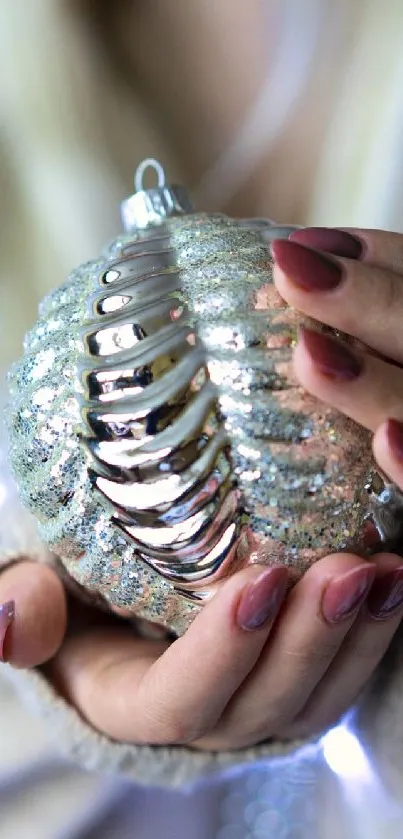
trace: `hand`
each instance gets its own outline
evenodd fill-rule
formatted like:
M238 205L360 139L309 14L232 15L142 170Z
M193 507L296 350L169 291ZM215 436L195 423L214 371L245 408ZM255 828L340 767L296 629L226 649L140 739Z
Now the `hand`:
M403 572L398 557L381 555L371 564L349 554L329 556L312 567L286 598L287 570L249 567L228 580L196 619L186 634L173 643L138 639L128 624L87 611L90 619L82 623L78 632L69 633L45 669L47 674L67 700L98 730L119 741L164 745L188 744L199 749L233 749L251 745L271 737L298 737L316 733L336 720L355 698L383 656L401 620L402 608L390 608L390 590L402 584ZM24 562L4 573L0 580L0 598L16 601L16 613L5 644L6 656L13 664L31 665L52 655L65 630L65 599L58 580L52 571Z
M295 355L295 370L302 385L321 400L335 407L374 433L374 454L381 469L403 490L403 235L378 231L342 231L314 228L296 231L289 241L278 241L272 246L276 262L275 281L281 296L295 308L321 322L350 334L365 344L369 350L358 353L339 341L310 330L303 330Z

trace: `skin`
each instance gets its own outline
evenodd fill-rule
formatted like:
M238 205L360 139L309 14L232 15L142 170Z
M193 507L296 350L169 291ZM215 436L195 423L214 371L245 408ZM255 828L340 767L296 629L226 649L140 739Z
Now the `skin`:
M280 609L267 624L251 632L241 628L237 622L239 603L246 588L261 574L257 566L244 569L226 582L183 637L173 643L136 638L129 626L82 608L78 625L74 618L74 604L67 629L66 597L61 583L50 569L23 562L3 573L0 580L0 602L16 600L16 616L5 643L6 657L13 666L28 667L48 661L46 672L69 702L98 730L125 742L160 744L187 744L198 749L237 749L277 736L287 738L311 735L334 723L358 696L384 655L403 617L403 605L382 621L372 618L366 601L341 622L330 624L325 618L322 606L331 586L352 575L355 569L369 564L351 553L328 556L311 568L280 605ZM379 465L403 490L403 465L397 462L389 447L385 424L390 417L403 420L403 367L403 346L400 337L403 308L403 236L375 231L353 231L364 243L364 255L360 261L340 258L344 279L336 291L310 293L297 288L277 265L274 282L285 299L304 313L356 336L394 362L364 356L364 371L358 379L342 382L331 381L319 372L302 338L295 350L295 370L303 386L318 398L336 407L374 431L374 453ZM388 553L373 558L375 582L393 568L401 567L402 559Z

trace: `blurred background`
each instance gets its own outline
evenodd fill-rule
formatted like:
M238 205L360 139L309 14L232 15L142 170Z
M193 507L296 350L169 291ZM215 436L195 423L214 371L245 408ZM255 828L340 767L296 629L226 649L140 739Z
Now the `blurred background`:
M133 172L142 157L155 156L162 161L170 177L188 185L201 209L223 209L238 215L267 215L277 220L303 224L358 225L403 229L403 10L400 0L307 0L169 0L47 0L4 0L0 9L2 70L0 82L1 108L0 179L2 197L0 311L3 334L2 357L6 363L19 350L22 332L35 316L37 301L46 290L61 282L74 265L93 256L119 229L119 201L132 191Z
M234 0L24 0L3 0L0 7L1 71L0 82L0 184L2 203L0 230L0 368L3 373L20 351L23 332L33 323L39 299L62 280L76 264L97 255L101 247L119 231L119 202L133 190L133 172L143 157L158 157L171 179L188 185L199 208L222 210L238 215L268 216L284 223L379 227L403 232L403 6L400 0ZM30 721L12 693L0 683L0 770L7 790L7 776L14 771L14 793L0 793L0 834L9 837L57 837L74 800L77 811L97 789L97 780L72 771L60 785L55 769L53 788L45 778L42 798L30 792L29 771L23 796L18 783L26 761L40 761L48 749L41 724ZM361 835L351 821L351 839L403 836L403 823L385 811ZM43 801L31 823L25 821L34 801ZM245 832L221 835L220 839L256 836Z

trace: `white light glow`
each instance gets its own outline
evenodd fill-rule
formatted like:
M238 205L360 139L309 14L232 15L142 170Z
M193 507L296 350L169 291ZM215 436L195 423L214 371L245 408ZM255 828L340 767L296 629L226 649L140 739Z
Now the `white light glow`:
M364 781L369 781L372 776L372 772L370 763L362 746L358 739L345 723L330 730L322 739L322 745L324 757L328 765L333 772L341 778L352 779L360 779Z

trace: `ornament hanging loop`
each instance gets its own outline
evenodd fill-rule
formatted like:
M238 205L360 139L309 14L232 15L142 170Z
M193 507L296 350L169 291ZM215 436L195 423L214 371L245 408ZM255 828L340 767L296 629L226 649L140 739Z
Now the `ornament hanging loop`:
M154 171L157 177L157 189L163 189L166 185L166 176L165 171L160 162L153 158L146 158L140 163L135 172L134 181L135 191L139 192L144 190L144 175L147 170L150 169Z
M192 213L194 209L187 192L183 187L167 183L165 171L162 165L155 158L147 158L140 163L135 173L134 179L135 193L123 202L121 206L121 214L124 229L126 233L135 233L140 230L163 224L168 217ZM158 183L153 187L145 188L144 181L145 171L152 168Z

